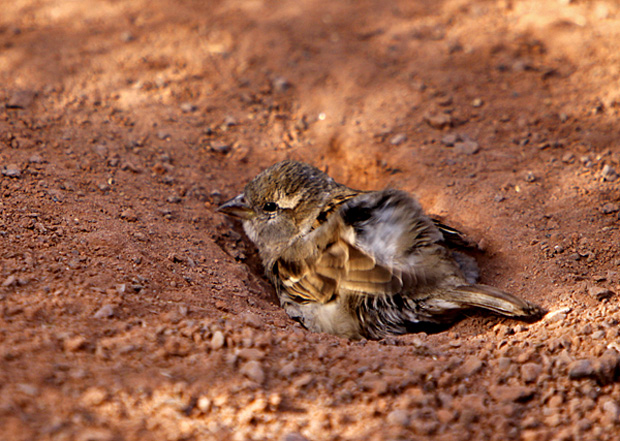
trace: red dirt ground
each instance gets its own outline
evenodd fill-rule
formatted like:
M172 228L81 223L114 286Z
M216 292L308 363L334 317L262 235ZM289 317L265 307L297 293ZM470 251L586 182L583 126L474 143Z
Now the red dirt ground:
M620 3L612 1L462 0L435 1L200 0L2 0L0 12L0 438L8 440L425 440L613 440L620 431L620 252L620 125ZM544 305L552 314L534 325L485 316L468 317L445 333L356 342L309 332L292 322L279 308L252 246L238 225L213 211L220 202L235 195L259 170L283 158L301 159L325 169L340 182L363 189L395 187L416 193L426 210L465 232L486 250L480 259L483 281Z

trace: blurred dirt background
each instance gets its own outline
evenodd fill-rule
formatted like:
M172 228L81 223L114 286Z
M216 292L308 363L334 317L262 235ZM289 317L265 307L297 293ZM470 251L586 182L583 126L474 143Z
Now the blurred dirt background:
M608 440L617 439L620 430L619 245L620 175L620 5L617 1L461 0L375 1L277 0L0 0L0 440L127 440ZM379 341L354 341L310 333L289 320L279 308L253 248L237 224L214 212L215 206L235 194L260 170L282 158L300 159L321 167L341 182L360 189L395 187L416 193L427 211L465 232L486 251L479 257L483 281L539 303L553 312L535 325L484 316L468 317L445 333L417 334Z

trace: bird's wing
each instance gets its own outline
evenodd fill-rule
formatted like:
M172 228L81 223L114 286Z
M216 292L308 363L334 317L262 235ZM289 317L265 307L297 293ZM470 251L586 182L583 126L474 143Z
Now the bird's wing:
M469 238L463 233L455 228L454 228L435 218L431 218L433 223L442 234L443 238L442 242L448 247L453 248L462 248L470 250L479 250L478 245Z
M419 255L421 251L441 239L441 235L412 198L404 193L392 190L379 192L365 193L346 201L340 209L329 217L328 221L312 232L312 240L307 240L313 249L280 258L273 269L277 272L283 286L292 297L302 301L329 302L336 294L345 292L362 295L389 295L404 291L411 292L419 283L428 283L436 270L433 266L435 260L433 256Z
M333 299L337 294L343 290L350 292L368 295L387 294L397 293L402 289L403 283L400 272L395 272L380 264L371 256L340 236L336 241L328 243L319 249L317 253L302 261L293 262L282 258L276 262L278 275L284 288L292 297L302 301L310 301L325 303Z

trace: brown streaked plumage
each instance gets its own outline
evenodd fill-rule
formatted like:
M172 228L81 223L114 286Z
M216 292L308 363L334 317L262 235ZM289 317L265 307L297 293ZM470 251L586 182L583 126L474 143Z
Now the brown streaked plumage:
M414 198L402 191L390 190L367 192L354 190L338 183L321 171L307 164L293 161L282 161L265 170L248 183L243 193L221 206L218 211L241 218L247 235L257 246L267 275L275 286L282 306L291 317L300 321L310 330L330 333L351 338L382 338L389 335L433 329L438 325L452 323L461 312L470 309L482 309L506 316L528 319L542 316L543 310L537 306L493 287L477 284L477 266L472 258L449 248L450 244L464 243L460 233L428 217Z

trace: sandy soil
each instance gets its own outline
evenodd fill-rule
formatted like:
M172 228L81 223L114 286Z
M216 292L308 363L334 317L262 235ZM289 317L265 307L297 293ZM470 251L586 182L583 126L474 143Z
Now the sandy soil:
M0 438L8 440L426 440L613 440L620 434L620 252L620 127L620 3L612 1L464 0L435 1L204 0L1 0L0 25ZM526 324L495 317L470 316L445 333L356 342L307 332L281 312L250 243L236 224L213 211L220 202L236 194L256 172L283 158L301 159L327 170L339 181L363 189L395 187L416 193L427 211L464 231L486 251L479 257L484 281L543 305L553 312L540 323Z

